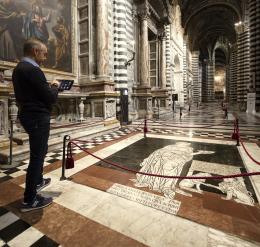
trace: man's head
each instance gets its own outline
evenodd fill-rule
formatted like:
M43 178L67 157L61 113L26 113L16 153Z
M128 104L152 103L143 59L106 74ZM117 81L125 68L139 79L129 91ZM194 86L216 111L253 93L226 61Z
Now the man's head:
M43 63L47 58L47 46L40 41L35 39L29 39L24 43L23 52L24 50L24 55L25 57L29 57L36 61L39 65Z

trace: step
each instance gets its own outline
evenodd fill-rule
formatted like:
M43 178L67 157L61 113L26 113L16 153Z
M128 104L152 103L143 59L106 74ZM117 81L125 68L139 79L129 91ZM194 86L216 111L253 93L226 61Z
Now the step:
M95 128L98 126L104 126L104 122L102 121L98 121L100 122L85 122L78 124L69 124L58 127L56 126L52 128L51 127L49 140L55 138L63 136L67 134L68 132L73 133L80 131L80 130L85 128L90 129ZM13 141L19 145L29 144L29 138L27 134L25 133L14 133L13 140Z
M58 136L54 138L49 139L48 146L48 152L56 150L62 148L63 144L63 136L67 134L69 134L73 140L74 139L84 138L84 140L88 140L94 137L109 133L109 132L117 130L120 128L120 124L116 123L108 125L104 125L104 122L102 126L100 124L95 127L94 129L92 125L90 128L86 128L86 130L83 130L75 132L71 129L70 128L67 132L63 132L63 135ZM29 158L29 145L30 144L26 143L25 144L17 146L13 148L13 157L12 159L14 164L19 164L20 161L24 160ZM4 150L0 152L0 167L5 168L6 168L9 158L9 150Z

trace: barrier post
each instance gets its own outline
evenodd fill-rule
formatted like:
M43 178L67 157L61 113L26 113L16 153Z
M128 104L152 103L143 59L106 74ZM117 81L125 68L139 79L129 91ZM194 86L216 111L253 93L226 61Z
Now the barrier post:
M239 121L237 117L236 120L236 126L237 138L237 142L236 146L240 146L239 139L240 139L239 130Z
M63 149L62 164L62 174L60 180L63 181L61 180L66 180L65 172L66 158L66 147L67 141L71 140L70 139L70 136L69 135L65 135L63 139Z
M182 117L182 107L180 105L180 121Z
M144 126L144 138L146 138L146 134L148 130L147 127L147 119L145 115Z

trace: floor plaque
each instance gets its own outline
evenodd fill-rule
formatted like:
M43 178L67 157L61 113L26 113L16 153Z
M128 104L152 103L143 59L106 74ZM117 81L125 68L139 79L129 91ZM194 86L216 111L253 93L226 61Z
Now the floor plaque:
M129 200L134 201L153 208L161 210L168 213L176 215L177 214L180 207L180 202L176 200L173 200L147 192L144 191L119 184L115 184L106 191L110 193L121 197Z

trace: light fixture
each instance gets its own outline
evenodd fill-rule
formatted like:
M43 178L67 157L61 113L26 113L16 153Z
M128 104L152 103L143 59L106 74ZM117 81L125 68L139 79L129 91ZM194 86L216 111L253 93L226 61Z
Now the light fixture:
M128 60L125 62L125 67L129 66L131 63L135 58L135 53L136 55L135 48L135 41L133 40L129 42L129 44L131 47L132 57Z
M132 51L132 58L125 62L125 67L129 66L131 63L135 58L135 51Z
M234 24L236 27L242 25L242 21L240 21Z

